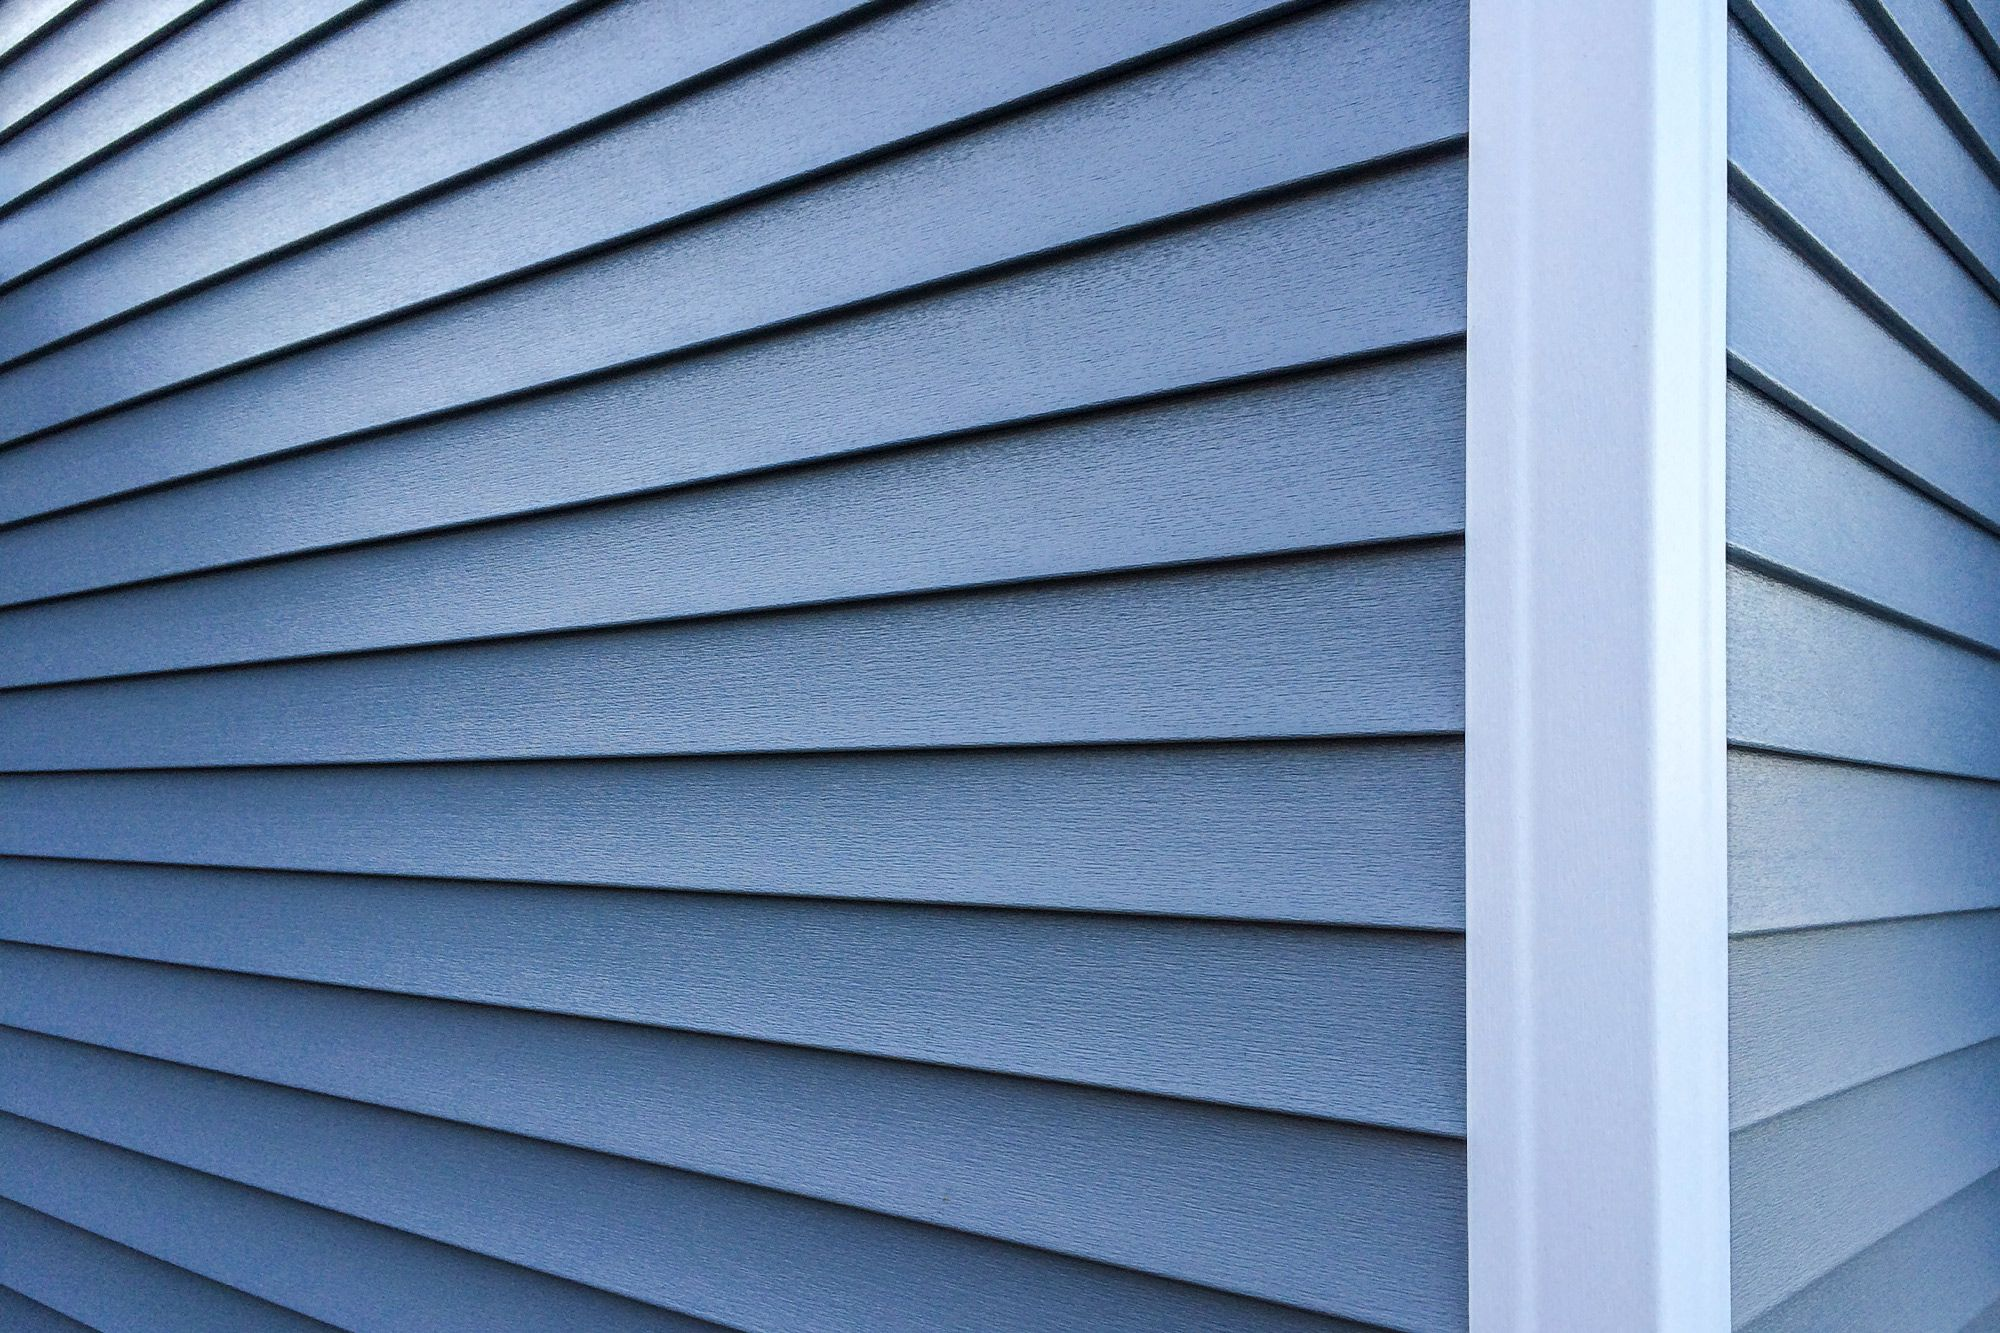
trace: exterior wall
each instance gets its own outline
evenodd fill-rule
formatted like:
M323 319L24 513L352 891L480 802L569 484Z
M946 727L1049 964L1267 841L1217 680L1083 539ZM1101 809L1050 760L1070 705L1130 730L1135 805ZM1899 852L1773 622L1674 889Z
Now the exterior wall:
M1734 1293L1737 1324L1759 1330L1853 1328L1945 1330L2000 1316L2000 1084L2000 151L2000 78L1992 9L1937 0L1757 0L1739 5L1731 56L1732 179L1729 464L1732 873L1732 1061Z
M0 1314L117 1327L141 1306L175 1326L677 1329L1455 1329L1466 1322L1462 764L1466 21L1463 0L852 3L848 0L143 5L107 0L27 39L1 67L0 188L0 806ZM16 76L94 51L51 95Z

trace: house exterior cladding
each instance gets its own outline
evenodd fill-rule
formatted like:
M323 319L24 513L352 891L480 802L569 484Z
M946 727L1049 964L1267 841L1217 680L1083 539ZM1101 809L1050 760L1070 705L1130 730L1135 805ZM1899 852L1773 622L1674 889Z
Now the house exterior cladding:
M2000 10L1967 0L637 0L7 0L0 4L0 1328L49 1329L1332 1331L2000 1330Z
M26 1325L517 1329L1450 1329L1466 1322L1462 761L1466 4L1461 0L852 3L848 0L165 5L103 0L12 49L0 115L0 601L0 1274Z
M1755 0L1738 5L1729 43L1730 150L1728 439L1732 1209L1735 1322L1753 1330L1950 1329L2000 1326L2000 703L2000 90L1993 10L1929 0Z

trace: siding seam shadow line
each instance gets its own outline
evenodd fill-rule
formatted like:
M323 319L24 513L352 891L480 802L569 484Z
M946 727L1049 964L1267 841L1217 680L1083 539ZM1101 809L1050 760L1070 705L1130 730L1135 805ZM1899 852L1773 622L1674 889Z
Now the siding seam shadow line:
M357 1222L402 1236L476 1256L481 1259L578 1287L612 1296L711 1326L723 1333L750 1333L754 1332L700 1317L679 1308L632 1296L606 1288L456 1244L411 1229L320 1204L292 1195L258 1186L229 1175L196 1167L77 1130L32 1116L0 1109L0 1117L8 1117L121 1152L214 1180L223 1181L238 1188ZM151 1253L115 1240L54 1214L44 1213L57 1221L97 1236L111 1244L116 1244L177 1268L181 1266ZM181 1269L239 1292L243 1289L195 1270ZM244 1295L275 1305L279 1304L244 1290ZM16 1200L8 1199L18 1206L42 1212ZM88 1047L90 1043L71 1043ZM0 1029L10 1026L0 1023Z
M125 1251L236 1293L250 1300L285 1311L325 1328L334 1329L338 1327L321 1320L298 1308L248 1290L210 1273L188 1267L138 1246L133 1245L19 1199L0 1190L0 1198L17 1207L62 1226L77 1231ZM65 1318L81 1323L75 1316L56 1311ZM14 1113L0 1111L0 1116L8 1116ZM14 1118L26 1121L30 1117L14 1116ZM15 1291L26 1299L35 1300Z

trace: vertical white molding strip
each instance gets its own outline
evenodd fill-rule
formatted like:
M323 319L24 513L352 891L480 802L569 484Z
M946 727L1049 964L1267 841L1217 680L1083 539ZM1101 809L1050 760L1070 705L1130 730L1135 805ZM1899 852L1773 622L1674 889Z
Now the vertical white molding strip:
M1472 0L1468 390L1467 754L1470 1293L1474 1333L1718 1333L1729 1324L1722 455L1725 157L1725 0Z

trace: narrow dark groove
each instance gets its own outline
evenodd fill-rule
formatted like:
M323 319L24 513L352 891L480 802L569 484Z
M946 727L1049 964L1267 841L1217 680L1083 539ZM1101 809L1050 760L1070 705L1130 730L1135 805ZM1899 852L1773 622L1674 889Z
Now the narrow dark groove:
M1991 787L2000 788L2000 778L1945 769L1929 768L1916 765L1866 759L1731 737L1727 747L1733 751L1827 764L1874 772L1906 774L1915 776L1939 778Z
M1972 0L1944 0L1991 67L1996 77L2000 79L2000 34L1996 34L1979 15Z
M631 120L844 31L861 26L912 0L876 0L701 71L673 84L262 253L0 363L0 372L155 309L374 223ZM841 159L489 280L495 286L580 260L790 190L1051 102L1279 21L1303 9L1340 0L1279 0L1257 13L896 140L887 141ZM0 281L0 294L117 236L372 115L393 101L407 100L503 52L491 46L448 68L447 74L380 100L223 175L26 273ZM563 22L608 0L580 0L560 15ZM431 300L441 302L482 289L477 283ZM427 300L381 318L390 319L428 307ZM530 36L539 37L553 23L537 24ZM527 43L510 41L506 50Z
M1730 930L1730 941L1752 941L1776 936L1808 934L1957 918L1967 918L2000 913L2000 885L1996 885L1994 902L1986 905L1949 908L1861 917L1847 917L1831 920ZM0 852L0 859L8 859L6 854Z
M246 671L272 666L362 659L464 646L488 646L644 631L661 626L681 626L773 616L810 615L817 611L957 600L965 595L993 591L1067 586L1085 583L1127 584L1146 581L1163 573L1245 568L1398 550L1425 551L1463 545L1462 533L1455 531L1378 537L1327 545L1251 551L1236 554L1025 576L681 614L477 635L461 638L288 655L283 657L153 669L34 683L0 685L0 696L67 689L92 684L141 681L198 674Z
M1989 1036L1934 1055L1925 1057L1881 1074L1871 1076L1789 1107L1740 1123L1732 1123L1730 1132L1732 1136L1766 1125L1877 1084L1978 1049L2000 1045L2000 1036ZM2000 1160L1995 1160L1994 1166L2000 1169Z
M450 885L470 892L488 888L604 891L635 895L668 894L716 899L779 902L821 907L845 905L1038 918L1054 916L1105 923L1133 920L1181 924L1193 928L1237 928L1285 931L1305 930L1463 939L1464 928L1344 921L1315 918L1196 914L1184 911L1047 905L847 894L833 895L682 884L648 885L597 880L514 879L423 874L380 870L334 869L28 852L0 850L0 861L41 862L102 867L146 867L214 873L222 876L271 874L334 880L346 879ZM381 768L393 765L284 766L295 770L302 767ZM1210 747L1266 743L1203 742ZM1104 748L1166 748L1155 744ZM574 765L599 761L566 760ZM141 770L155 773L187 770Z
M94 1333L102 1333L95 1326L88 1324L72 1315L68 1315L41 1301L27 1295L16 1288L0 1283L0 1291L5 1291L20 1301L39 1309L46 1311L51 1318ZM7 1201L26 1209L28 1205L20 1204L17 1200L8 1199ZM0 1198L7 1197L0 1194ZM28 1211L40 1211L31 1209ZM53 1219L59 1221L62 1219Z

